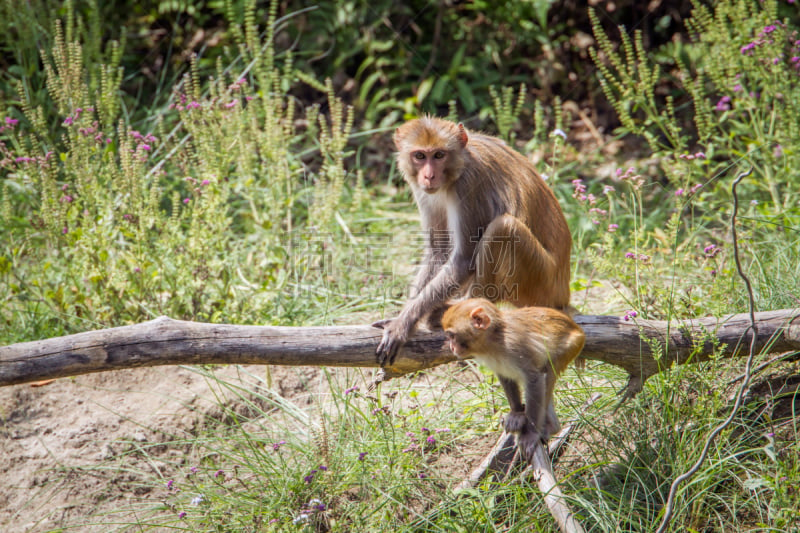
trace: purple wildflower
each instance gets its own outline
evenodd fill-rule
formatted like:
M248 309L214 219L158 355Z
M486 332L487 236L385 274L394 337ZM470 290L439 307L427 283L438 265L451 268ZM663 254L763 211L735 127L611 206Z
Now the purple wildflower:
M740 49L740 53L743 55L752 55L753 51L756 47L756 43L755 42L751 42L746 45L742 46Z
M626 312L622 320L629 321L638 316L638 314L635 310L631 310L627 312Z
M730 103L732 99L728 96L724 96L716 103L715 110L720 112L730 110L731 108Z

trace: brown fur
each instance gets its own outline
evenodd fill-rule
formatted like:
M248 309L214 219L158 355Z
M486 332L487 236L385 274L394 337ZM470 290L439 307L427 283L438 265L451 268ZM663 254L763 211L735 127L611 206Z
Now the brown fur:
M517 306L542 306L563 309L569 306L569 290L571 238L564 216L553 193L529 161L497 138L466 130L460 125L430 116L404 123L395 133L398 166L412 189L428 239L422 267L412 287L412 294L397 319L378 322L376 326L384 328L384 337L377 351L381 365L391 364L398 350L423 317L442 308L446 300L461 296L481 296L493 300L505 300Z
M585 339L583 331L566 313L549 308L531 307L502 310L486 299L469 299L457 303L447 309L442 318L442 324L451 349L459 357L472 356L496 373L506 393L511 410L505 421L506 431L518 433L518 445L529 460L540 439L547 440L552 433L558 431L560 427L553 405L553 393L556 379L578 355L583 347ZM526 404L522 404L521 389L524 393Z

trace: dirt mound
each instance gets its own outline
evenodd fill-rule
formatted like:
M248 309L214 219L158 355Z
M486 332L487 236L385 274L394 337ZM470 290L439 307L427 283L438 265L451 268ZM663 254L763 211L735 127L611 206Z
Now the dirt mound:
M178 366L126 370L61 379L44 386L19 385L0 389L0 469L3 473L3 482L0 486L0 530L7 532L37 532L78 525L81 531L91 531L87 517L130 506L143 500L157 501L152 484L153 473L168 479L186 451L174 442L191 436L204 419L220 409L217 394L210 394L208 379L201 374ZM291 393L318 373L318 369L298 369L279 368L272 372L283 393ZM214 374L225 381L238 380L236 367L221 367ZM147 454L125 453L136 447L147 448ZM108 531L108 526L98 525L96 531ZM263 368L255 367L252 372L264 374ZM297 377L302 370L303 380Z

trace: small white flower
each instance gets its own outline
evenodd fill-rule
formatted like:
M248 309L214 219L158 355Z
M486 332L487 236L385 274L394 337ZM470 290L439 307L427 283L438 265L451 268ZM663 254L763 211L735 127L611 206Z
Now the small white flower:
M202 501L203 503L204 499L203 495L201 495L194 497L190 502L192 506L198 506Z
M551 136L561 136L566 141L567 137L566 133L562 130L558 128L556 128L551 134Z
M307 513L303 512L304 513L300 513L297 517L293 519L293 523L296 525L303 524L307 523L309 519L309 515Z

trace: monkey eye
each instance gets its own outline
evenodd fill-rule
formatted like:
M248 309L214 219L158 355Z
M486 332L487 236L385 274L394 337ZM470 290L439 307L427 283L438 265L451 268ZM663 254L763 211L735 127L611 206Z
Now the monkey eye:
M446 156L446 152L442 151L436 151L433 156L435 160L436 159L442 159Z
M425 158L425 153L420 151L413 153L413 157L418 160L424 160Z

